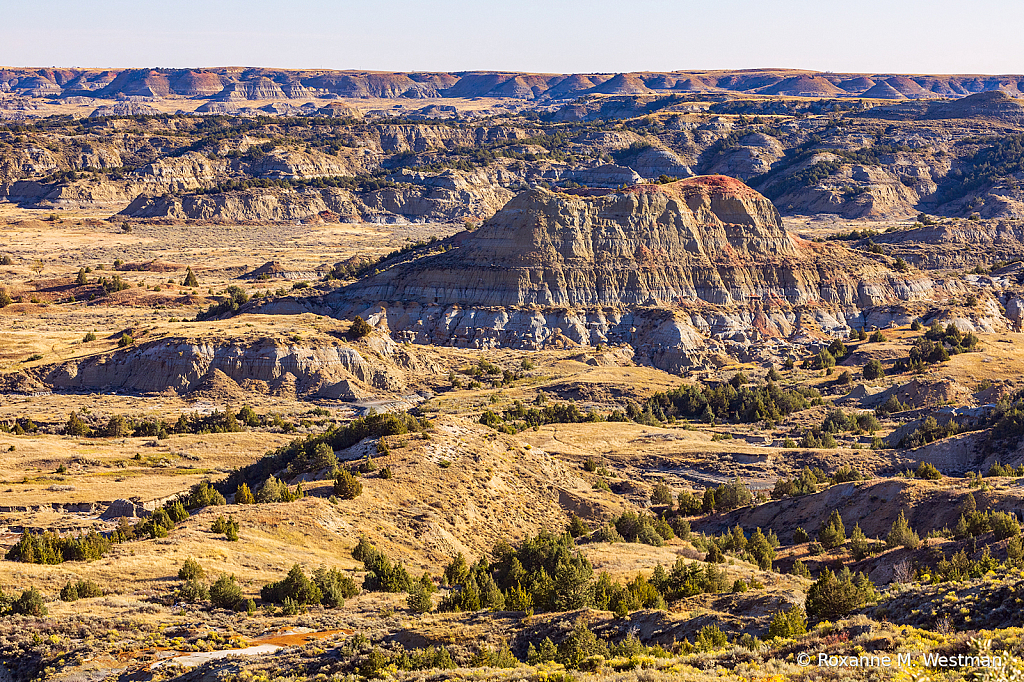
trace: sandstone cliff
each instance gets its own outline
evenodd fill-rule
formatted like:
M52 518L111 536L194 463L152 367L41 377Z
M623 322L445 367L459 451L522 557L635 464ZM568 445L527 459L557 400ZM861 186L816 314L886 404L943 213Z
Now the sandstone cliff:
M475 347L509 346L535 349L556 341L582 344L629 343L639 359L673 371L700 362L708 347L723 344L740 353L756 339L798 337L811 340L847 330L851 326L901 319L901 305L930 297L933 283L921 275L901 275L838 245L804 243L788 235L772 202L735 179L710 175L663 185L641 185L619 192L586 190L563 194L534 189L519 195L476 231L455 236L444 253L407 260L331 294L302 302L312 310L343 316L359 314L390 330L396 340ZM294 311L295 301L265 302L261 312Z

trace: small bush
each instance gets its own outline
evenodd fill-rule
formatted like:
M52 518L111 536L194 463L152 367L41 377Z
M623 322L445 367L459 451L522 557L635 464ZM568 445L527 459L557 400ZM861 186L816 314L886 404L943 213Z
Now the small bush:
M201 579L205 577L205 571L195 558L189 557L184 562L178 573L178 578L185 581L195 579Z
M863 369L863 377L867 380L872 380L881 378L885 376L884 370L879 360L875 359L871 359L865 365Z
M356 316L353 321L350 327L349 332L352 337L356 339L361 339L373 332L373 327L360 316Z
M362 483L357 479L347 470L342 469L339 473L334 482L334 494L342 499L354 499L360 495L362 491Z
M209 594L210 600L214 607L235 610L236 606L242 601L242 595L240 586L236 582L234 575L222 574L214 584L210 587Z

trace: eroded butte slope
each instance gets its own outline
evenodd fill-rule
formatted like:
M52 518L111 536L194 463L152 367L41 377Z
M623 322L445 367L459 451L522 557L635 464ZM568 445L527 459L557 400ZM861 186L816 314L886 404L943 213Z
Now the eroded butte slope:
M900 315L899 304L927 298L934 284L926 276L894 273L882 264L839 246L808 243L788 235L772 202L737 180L721 176L704 176L661 185L640 185L620 191L589 190L555 193L540 189L521 193L478 230L457 235L444 252L398 264L307 304L337 317L360 314L389 329L396 340L458 346L539 348L556 341L581 344L628 343L654 365L674 371L691 362L693 353L705 350L709 340L746 346L763 337L789 337L803 328L829 332L862 325L878 306L887 306L885 323ZM291 301L265 303L262 312L294 312Z

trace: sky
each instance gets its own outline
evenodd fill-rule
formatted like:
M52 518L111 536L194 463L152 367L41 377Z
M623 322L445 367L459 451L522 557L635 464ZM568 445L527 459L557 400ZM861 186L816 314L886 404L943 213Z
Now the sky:
M1019 0L667 0L506 0L377 1L271 0L0 0L0 65L48 67L181 67L247 66L408 71L506 70L549 73L655 71L758 68L795 68L839 72L1024 74L1024 3Z

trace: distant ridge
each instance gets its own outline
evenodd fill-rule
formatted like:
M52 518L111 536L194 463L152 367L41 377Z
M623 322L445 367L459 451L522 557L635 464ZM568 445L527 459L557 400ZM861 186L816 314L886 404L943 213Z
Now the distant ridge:
M920 75L837 73L790 69L751 69L724 71L695 71L568 74L544 74L496 71L436 72L390 72L326 70L292 70L265 68L220 67L205 69L102 69L0 68L0 91L34 97L88 97L104 99L184 97L225 101L276 99L307 99L312 97L379 98L497 97L525 100L572 98L587 94L624 95L682 92L724 92L811 97L877 97L889 99L958 98L981 92L1002 91L1015 98L1024 95L1024 75Z

